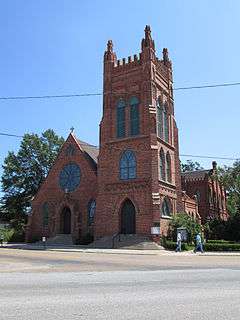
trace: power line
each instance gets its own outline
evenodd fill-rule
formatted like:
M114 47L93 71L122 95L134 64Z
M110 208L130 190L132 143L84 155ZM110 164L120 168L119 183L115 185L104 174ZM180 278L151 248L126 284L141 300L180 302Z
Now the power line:
M43 99L50 99L67 98L86 97L97 96L101 96L105 94L103 93L97 92L93 93L82 93L72 94L52 95L32 96L8 96L4 97L4 96L0 97L0 100L22 100ZM212 84L195 86L183 87L179 87L173 88L174 91L187 90L200 89L215 88L220 87L239 86L240 82L232 82L234 83L230 83ZM121 95L121 93L119 92L110 92L111 94L120 95ZM139 94L143 91L138 91ZM122 94L126 94L127 93L123 93ZM106 94L108 94L109 93L104 93Z
M0 135L5 136L14 137L23 138L23 136L12 134L4 133L0 133Z
M201 155L183 154L179 154L180 157L198 158L207 159L224 160L228 160L235 161L239 160L239 158L223 157L215 156L205 155ZM0 132L0 135L3 136L15 137L19 138L23 138L23 136L21 135L17 135L13 134L5 133ZM99 146L90 144L84 142L80 142L80 145L85 145L90 147L99 148ZM148 150L147 152L149 152Z
M80 94L70 94L56 95L52 95L34 96L14 96L0 97L0 100L20 100L43 99L47 99L62 98L66 98L81 97L96 96L100 96L103 94L101 93L84 93Z
M229 160L236 161L240 159L238 158L222 157L216 156L200 155L195 155L183 154L179 154L179 156L184 157L200 158L205 159L210 159L225 160Z
M176 91L179 90L188 90L197 89L214 88L221 87L236 86L240 85L240 82L233 82L235 83L230 83L214 84L205 85L197 86L183 87L179 87L172 89Z

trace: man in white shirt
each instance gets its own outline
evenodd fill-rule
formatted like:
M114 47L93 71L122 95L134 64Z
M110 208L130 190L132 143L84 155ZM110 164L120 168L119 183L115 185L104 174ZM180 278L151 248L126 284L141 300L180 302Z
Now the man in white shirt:
M181 248L182 236L180 232L178 232L177 235L177 246L175 251L177 252L181 252Z

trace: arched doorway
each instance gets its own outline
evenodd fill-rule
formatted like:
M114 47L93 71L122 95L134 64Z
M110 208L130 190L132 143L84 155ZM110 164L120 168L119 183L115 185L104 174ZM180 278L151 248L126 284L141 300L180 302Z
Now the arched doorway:
M66 234L70 234L71 232L71 212L69 208L67 207L66 207L62 210L61 217L61 233Z
M121 211L121 233L124 234L135 234L136 230L136 219L135 208L132 202L128 199L123 203Z

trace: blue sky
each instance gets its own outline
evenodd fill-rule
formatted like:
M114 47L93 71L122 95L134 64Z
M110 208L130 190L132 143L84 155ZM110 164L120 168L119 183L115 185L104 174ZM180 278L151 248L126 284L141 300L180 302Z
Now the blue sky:
M175 87L240 81L240 67L239 58L240 2L232 0L171 1L167 0L131 1L123 1L52 0L30 1L13 0L0 2L0 36L1 40L0 59L0 96L51 95L91 92L102 92L102 60L107 40L112 38L118 58L126 57L140 51L140 45L145 25L150 24L159 57L163 47L167 47L173 63ZM239 127L240 109L238 105L240 86L233 87L175 92L175 112L179 130L180 146L180 153L234 157L239 157ZM27 132L40 133L49 128L53 128L58 134L67 137L70 127L74 126L76 135L89 143L98 144L98 126L102 111L102 97L85 97L70 99L28 100L21 101L17 100L0 101L0 131L21 135ZM0 136L0 165L9 150L18 150L20 139ZM209 167L212 160L195 159L205 167ZM219 164L232 164L228 161L218 161Z

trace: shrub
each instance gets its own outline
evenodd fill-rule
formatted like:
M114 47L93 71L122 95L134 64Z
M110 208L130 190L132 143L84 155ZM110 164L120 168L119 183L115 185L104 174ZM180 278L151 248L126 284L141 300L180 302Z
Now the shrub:
M0 236L3 236L3 241L6 242L24 242L24 234L22 230L16 230L12 228L6 228L4 229L0 229Z
M82 238L77 240L76 243L76 244L83 245L87 245L91 243L91 241L92 243L94 239L93 236L89 233L87 233L87 234L82 237Z
M186 228L188 236L188 243L190 243L194 242L194 241L196 234L201 233L201 225L200 225L191 217L188 214L184 213L176 213L178 214L174 215L172 221L171 219L170 225L169 236L170 236L172 240L176 240L176 238L177 228L182 227Z
M176 249L176 242L163 239L161 245L162 243L162 245L165 249L174 250ZM183 251L193 250L194 246L192 246L186 243L182 243L181 248L182 252Z
M207 251L240 251L240 243L223 243L225 242L219 243L211 243L207 242L204 246L204 250Z
M216 243L216 244L220 243L221 245L221 243L224 244L229 243L233 243L235 242L231 241L220 239L222 240L207 240L207 243L211 243L212 244Z
M5 242L9 242L9 241L12 237L14 233L14 229L11 229L8 228L4 229L0 229L0 237L3 237L3 241Z

